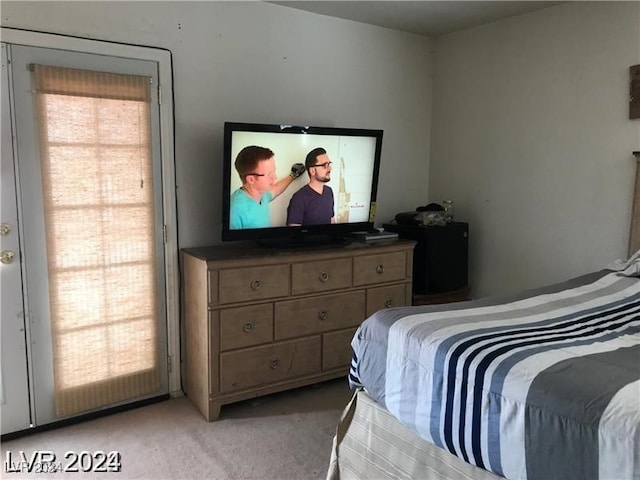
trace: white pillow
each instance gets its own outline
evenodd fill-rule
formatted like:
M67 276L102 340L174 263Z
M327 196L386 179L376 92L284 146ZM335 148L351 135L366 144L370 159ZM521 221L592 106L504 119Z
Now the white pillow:
M635 277L640 277L640 249L627 260L618 259L608 265L607 268L618 272L618 275L624 276Z

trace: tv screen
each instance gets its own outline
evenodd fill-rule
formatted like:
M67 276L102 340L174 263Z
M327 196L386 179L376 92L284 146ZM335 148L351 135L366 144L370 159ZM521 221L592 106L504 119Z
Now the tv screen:
M226 122L224 126L222 240L302 239L310 235L338 238L349 232L372 229L375 218L376 200L383 130Z

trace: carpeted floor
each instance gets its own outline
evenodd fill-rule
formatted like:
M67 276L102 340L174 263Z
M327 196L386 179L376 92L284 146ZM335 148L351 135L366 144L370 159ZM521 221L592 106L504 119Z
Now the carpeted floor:
M1 443L3 464L1 478L69 479L102 478L123 479L258 479L263 480L324 479L327 470L333 436L341 413L352 395L345 378L258 398L222 407L220 420L207 423L187 397L182 397L65 427L29 435ZM63 459L66 452L74 454L117 451L121 456L121 473L116 473L12 473L6 459L11 458L13 465L24 457L31 460L35 452L52 451L63 467L71 461ZM85 466L92 456L85 454Z

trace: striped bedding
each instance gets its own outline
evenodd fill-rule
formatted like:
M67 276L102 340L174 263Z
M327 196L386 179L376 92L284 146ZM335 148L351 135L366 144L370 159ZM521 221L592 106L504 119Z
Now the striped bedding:
M361 387L396 418L424 439L481 468L511 479L640 479L640 278L622 276L605 269L567 282L517 296L441 306L404 307L379 311L360 326L352 341L354 355L349 378L352 388Z

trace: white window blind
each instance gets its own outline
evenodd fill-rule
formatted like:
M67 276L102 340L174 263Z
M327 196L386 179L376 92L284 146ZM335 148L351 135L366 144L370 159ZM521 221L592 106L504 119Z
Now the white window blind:
M56 414L63 417L153 393L160 388L157 309L152 168L150 129L150 78L141 76L116 74L39 65L33 65L40 137L45 221L53 349Z

